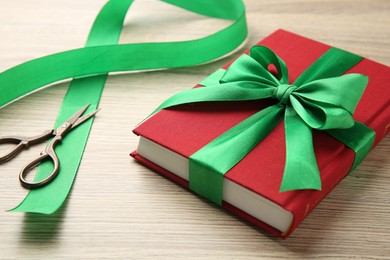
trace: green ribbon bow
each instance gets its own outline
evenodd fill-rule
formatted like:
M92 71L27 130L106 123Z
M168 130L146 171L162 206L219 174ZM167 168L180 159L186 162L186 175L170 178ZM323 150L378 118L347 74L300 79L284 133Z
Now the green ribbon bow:
M337 139L342 139L341 135L348 136L345 131L357 132L362 139L358 148L353 147L354 151L360 155L355 158L354 168L362 160L372 145L374 135L372 130L360 123L354 121L352 116L368 82L368 77L360 74L350 74L339 76L358 63L362 58L358 56L338 49L332 48L322 56L297 79L290 85L288 81L288 71L285 62L267 47L255 46L250 51L249 55L241 55L224 73L219 71L207 81L213 82L220 78L219 83L208 85L204 88L196 88L181 92L171 97L158 107L155 111L182 104L197 102L222 101L242 101L268 99L275 99L279 102L256 113L230 129L190 156L190 189L218 204L222 204L222 189L223 175L235 165L275 128L284 116L284 123L286 139L286 162L280 191L307 189L321 190L321 181L313 147L312 129L323 130L329 130ZM268 69L269 64L275 65L277 72L277 76L273 75Z

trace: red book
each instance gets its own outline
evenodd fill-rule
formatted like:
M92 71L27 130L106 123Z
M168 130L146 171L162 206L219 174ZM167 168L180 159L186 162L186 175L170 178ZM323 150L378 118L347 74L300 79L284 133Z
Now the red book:
M262 228L284 238L288 236L332 189L345 177L353 164L354 152L323 131L313 131L314 148L321 176L322 190L300 190L279 192L285 161L285 137L283 121L244 158L228 172L224 175L223 192L223 207ZM203 103L184 105L160 111L137 127L133 132L141 137L138 150L130 154L137 160L183 186L188 187L188 158L194 153L227 130L271 103L267 100L262 101ZM390 89L387 84L390 80L390 68L367 59L364 59L346 73L362 73L369 77L369 83L355 112L354 119L367 125L377 133L374 146L389 132L390 114ZM286 62L289 72L289 82L293 82L301 73L330 48L329 46L283 30L278 30L258 43L271 49Z

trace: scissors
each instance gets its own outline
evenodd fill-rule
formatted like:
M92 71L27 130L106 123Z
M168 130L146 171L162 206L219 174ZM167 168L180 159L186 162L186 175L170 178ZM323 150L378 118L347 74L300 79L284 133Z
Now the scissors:
M100 109L94 111L84 116L81 116L89 106L89 104L87 104L57 128L45 131L41 134L33 137L13 136L8 136L0 138L0 144L17 144L13 150L0 158L0 164L1 164L12 159L24 149L36 144L40 143L53 137L51 141L47 146L44 151L42 151L38 157L26 165L21 171L19 175L19 179L23 187L30 189L38 188L44 186L52 181L57 175L59 171L60 163L56 153L54 149L57 143L62 141L62 138L70 131L95 115ZM43 180L36 182L30 182L26 180L26 177L31 170L45 160L48 160L51 159L54 165L54 169L48 177Z

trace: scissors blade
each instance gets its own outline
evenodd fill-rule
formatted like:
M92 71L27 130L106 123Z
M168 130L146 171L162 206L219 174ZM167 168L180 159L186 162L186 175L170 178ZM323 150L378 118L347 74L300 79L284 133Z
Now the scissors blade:
M87 104L87 105L83 107L72 116L54 131L55 135L63 136L64 135L70 130L74 128L93 116L101 109L99 109L86 115L81 117L81 116L86 110L89 106L91 104Z
M83 107L73 115L65 121L68 123L72 125L75 123L86 110L89 106L91 104L87 104L87 105Z
M78 118L74 124L73 122L71 129L75 128L76 127L84 122L95 115L95 114L101 110L101 108L100 108L96 110L95 111L88 114L84 116Z

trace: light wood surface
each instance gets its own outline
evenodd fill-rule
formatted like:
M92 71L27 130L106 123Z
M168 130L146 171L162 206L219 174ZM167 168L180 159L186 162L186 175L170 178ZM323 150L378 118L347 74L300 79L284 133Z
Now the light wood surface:
M146 73L114 75L108 79L101 101L102 111L97 115L78 175L69 198L59 212L50 216L5 212L20 202L27 192L19 186L17 175L22 166L42 149L43 145L29 149L9 163L0 166L2 185L0 192L0 259L95 259L101 258L122 259L320 259L390 259L390 137L385 138L368 156L361 165L326 198L287 240L280 240L194 195L166 179L136 163L128 154L137 147L137 139L130 130L166 98L179 91L188 89L238 54L216 62L196 67ZM283 28L361 55L390 66L390 0L245 0L250 36L244 48L248 47L278 28ZM62 1L38 0L1 0L0 5L0 71L36 57L83 46L92 23L104 0ZM225 26L228 22L201 17L156 1L138 0L130 12L120 42L166 41L198 38ZM0 136L19 133L32 135L52 126L69 83L60 83L27 97L0 110Z

